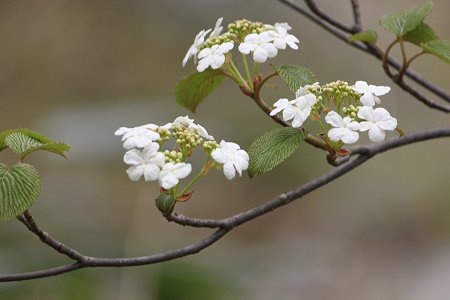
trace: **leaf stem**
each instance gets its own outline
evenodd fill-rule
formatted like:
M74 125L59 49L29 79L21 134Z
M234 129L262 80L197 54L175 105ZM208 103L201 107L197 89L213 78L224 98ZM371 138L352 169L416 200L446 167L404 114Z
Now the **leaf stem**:
M254 77L258 76L259 72L259 64L255 61L253 64L253 71Z
M389 60L388 62L389 57L389 53L394 46L399 42L398 38L397 40L393 41L386 49L382 56L382 65L385 72L388 76L392 78L393 76L389 68Z
M400 50L401 48L402 62L402 66L398 73L396 77L395 77L397 82L402 82L404 73L405 73L407 68L408 68L408 60L406 51L403 38L400 38L399 40Z
M234 60L230 60L230 64L229 65L238 80L240 84L250 91L254 91L253 90L252 88L251 90L248 84L241 74L236 66L233 61Z
M399 72L397 76L398 80L404 81L403 80L403 78L412 61L416 59L418 57L426 53L424 51L420 51L414 55L408 60L406 62L402 67Z
M242 54L242 59L245 71L247 78L248 84L252 87L252 91L254 89L253 85L253 81L250 72L246 55L244 54Z

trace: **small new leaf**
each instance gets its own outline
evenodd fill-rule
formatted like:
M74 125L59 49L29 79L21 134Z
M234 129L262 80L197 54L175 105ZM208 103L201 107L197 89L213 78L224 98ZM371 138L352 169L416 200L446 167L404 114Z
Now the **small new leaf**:
M281 66L273 65L273 67L278 74L285 82L289 88L293 93L296 93L298 89L306 85L310 85L318 81L314 73L310 70L304 67L295 66L291 65L283 65Z
M289 127L282 128L271 131L258 138L250 147L248 152L250 157L248 172L250 178L259 175L261 175L271 170L276 166L285 160L294 152L304 139L305 135L303 131Z
M448 63L450 63L450 41L448 40L434 40L422 45L422 49L423 48L425 52L432 54Z
M42 150L50 152L55 153L61 156L66 157L64 152L68 151L70 150L70 146L64 143L58 143L36 132L23 128L17 128L4 131L0 133L0 151L8 147L13 151L20 156L21 160L22 159L31 153L38 150Z
M221 69L214 70L209 68L202 72L195 72L183 78L177 83L175 93L177 103L186 108L194 112L199 104L217 87L221 84L226 77Z
M419 46L424 43L438 39L438 37L435 33L432 27L422 22L413 30L409 32L405 35L403 39L406 41L410 42Z
M40 179L37 171L32 165L20 163L10 167L0 163L0 221L11 219L21 214L30 207L38 197L40 190Z
M398 13L394 15L383 18L380 22L380 24L383 28L399 37L402 37L409 32L415 29L431 11L433 6L432 2L428 2L423 5Z
M351 42L357 42L355 41L365 42L371 44L375 44L377 41L377 32L373 30L366 30L349 36L348 40Z

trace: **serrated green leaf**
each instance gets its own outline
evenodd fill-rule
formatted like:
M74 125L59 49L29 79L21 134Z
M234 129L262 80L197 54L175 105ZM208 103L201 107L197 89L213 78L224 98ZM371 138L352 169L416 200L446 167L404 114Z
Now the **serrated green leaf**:
M221 69L214 70L209 68L202 72L195 72L183 78L177 83L175 92L176 98L177 103L184 107L185 107L194 112L199 104L217 87L221 84L226 77Z
M314 73L310 70L304 67L295 66L291 65L285 65L279 66L273 65L274 69L278 74L285 82L289 88L293 93L296 93L298 89L306 85L312 84L318 81Z
M268 132L253 142L248 151L250 158L248 172L250 178L266 173L285 160L292 154L305 138L304 132L298 129L287 127L278 129Z
M41 142L21 132L12 132L6 136L5 139L5 144L12 150L17 154L21 156L26 151L31 148L39 147L43 145Z
M0 132L0 151L1 151L7 148L8 147L5 142L5 139L7 135L15 131L12 129L8 129L10 130L6 130L2 132Z
M47 144L46 144L34 147L31 147L22 153L21 156L23 158L29 154L35 151L42 150L49 152L51 152L61 156L65 158L67 158L64 152L68 152L71 148L70 146L64 143L49 143Z
M421 46L422 43L425 43L438 39L438 37L435 33L432 27L422 22L413 30L409 32L405 35L403 39L416 45Z
M37 171L32 165L20 163L10 167L0 163L0 221L11 219L21 214L33 204L38 197L40 190L40 179Z
M377 32L373 30L366 30L349 36L348 40L351 42L361 41L362 42L366 42L370 44L375 44L377 41Z
M424 51L434 55L448 63L450 63L450 41L448 40L435 40L421 45L424 50Z
M403 37L407 33L415 29L431 11L433 6L432 2L428 2L423 5L398 13L394 15L383 18L380 22L381 26L388 31L392 32L394 34L398 37Z
M19 128L15 129L11 129L0 132L0 151L8 147L20 156L21 159L33 152L38 150L42 150L54 153L66 157L64 152L68 151L70 150L70 146L64 143L58 143L36 132L23 128Z

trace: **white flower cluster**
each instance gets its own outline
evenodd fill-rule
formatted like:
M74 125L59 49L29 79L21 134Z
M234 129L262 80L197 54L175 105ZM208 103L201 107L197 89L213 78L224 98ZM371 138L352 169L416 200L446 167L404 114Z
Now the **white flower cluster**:
M208 142L213 141L215 146L211 153L212 158L216 164L223 166L224 175L230 180L234 178L237 172L241 177L242 172L248 168L249 156L244 150L240 149L239 145L231 142L221 141L219 145L215 142L213 137L209 135L205 128L198 124L186 116L183 117L179 116L171 123L161 126L153 124L148 124L132 128L120 127L114 134L118 136L122 136L123 147L128 150L125 154L123 159L126 164L130 166L127 170L127 174L132 181L137 181L143 176L146 181L158 181L162 188L168 190L178 185L180 179L186 178L192 172L192 165L186 161L194 147L201 143L204 138ZM160 148L172 135L177 137L177 144L181 144L180 148L184 147L186 151L175 152L173 156L167 149L164 153ZM182 132L177 136L175 132Z
M343 117L337 112L332 110L327 113L325 117L325 122L333 127L328 131L327 135L331 141L336 142L342 141L345 144L352 144L358 141L360 132L368 131L369 139L374 142L378 142L385 139L385 131L391 131L397 129L397 119L391 116L389 112L383 108L374 108L374 105L380 103L378 96L384 95L390 91L390 87L370 85L363 81L358 81L350 88L355 92L360 95L359 100L362 105L356 107L350 104L349 109L343 109L343 113L348 113ZM312 85L305 86L297 91L296 95L296 99L290 101L287 99L281 99L274 103L275 109L271 111L270 115L272 116L282 111L282 118L286 121L292 121L292 127L296 128L301 127L310 115L318 101L316 94L309 91L316 91L321 88L317 82Z
M296 98L293 100L289 100L285 98L280 99L276 102L274 104L275 109L271 111L270 116L273 116L282 111L283 112L282 116L285 121L292 121L292 127L296 128L301 127L306 120L310 116L312 108L316 103L317 99L315 94L308 91L308 89L317 87L320 84L317 82L312 85L308 85L299 89L296 93Z
M245 20L238 21L229 25L229 30L221 35L223 18L219 18L216 23L214 29L203 30L199 32L195 38L193 43L187 52L182 62L183 68L189 59L194 56L194 63L199 59L197 66L197 71L202 72L209 67L213 69L217 69L222 67L226 60L225 55L231 51L234 47L235 42L240 43L238 47L239 52L246 55L252 53L254 61L258 63L264 63L268 58L272 58L276 56L279 49L284 49L288 46L293 49L298 49L297 43L300 41L294 36L287 32L292 29L287 23L277 23L274 25L255 23ZM256 27L251 30L248 27L253 25ZM244 25L240 26L241 22ZM210 33L207 39L208 32Z

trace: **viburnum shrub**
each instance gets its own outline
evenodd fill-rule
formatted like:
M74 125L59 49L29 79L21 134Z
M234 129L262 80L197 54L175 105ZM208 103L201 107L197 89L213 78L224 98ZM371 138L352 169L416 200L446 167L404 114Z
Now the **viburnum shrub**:
M249 97L267 116L281 126L261 135L245 150L230 137L216 139L202 126L189 116L166 116L171 122L161 125L150 123L134 127L120 127L114 133L121 138L125 152L123 159L129 179L135 181L158 182L160 192L155 197L157 207L167 220L185 226L212 228L217 230L201 241L182 248L160 254L130 258L107 258L87 256L55 239L39 228L28 210L38 198L40 190L39 174L33 166L24 162L28 155L41 149L64 157L70 148L67 144L54 141L36 132L22 128L0 131L0 151L10 148L18 157L18 162L11 166L0 162L0 222L16 217L45 244L75 261L70 264L34 272L0 275L0 281L24 280L56 275L87 267L122 267L156 263L196 253L212 244L234 228L293 201L347 173L377 154L398 147L431 139L450 136L450 127L434 128L406 135L398 126L398 120L388 111L390 86L368 83L363 79L350 84L342 77L332 82L322 83L311 70L303 66L269 64L270 60L284 50L299 51L301 44L292 27L286 22L268 24L241 19L222 26L223 18L219 18L213 28L199 31L182 60L182 66L186 67L192 60L196 70L180 80L175 87L175 100L193 113L206 97L226 79L232 80L245 97ZM392 82L429 107L446 113L450 112L450 106L434 101L403 80L408 77L436 96L450 103L450 95L409 69L413 61L425 54L430 54L450 64L450 42L439 39L433 28L423 21L433 7L431 2L381 19L380 25L396 37L384 50L377 42L378 34L373 30L362 30L358 1L352 1L355 24L351 28L319 15L317 20L332 34L342 39L344 31L349 42L357 48L381 60L383 69ZM225 219L204 219L187 217L173 212L178 202L185 202L192 198L193 187L213 169L221 170L228 181L240 177L247 171L250 178L267 173L284 161L302 144L308 144L325 153L327 162L337 167L319 177L248 210ZM279 76L290 90L290 94L267 102L261 97L261 91L270 79ZM202 165L194 166L191 158L195 151L204 153ZM353 145L366 133L372 145ZM391 50L398 46L402 62L393 60Z

